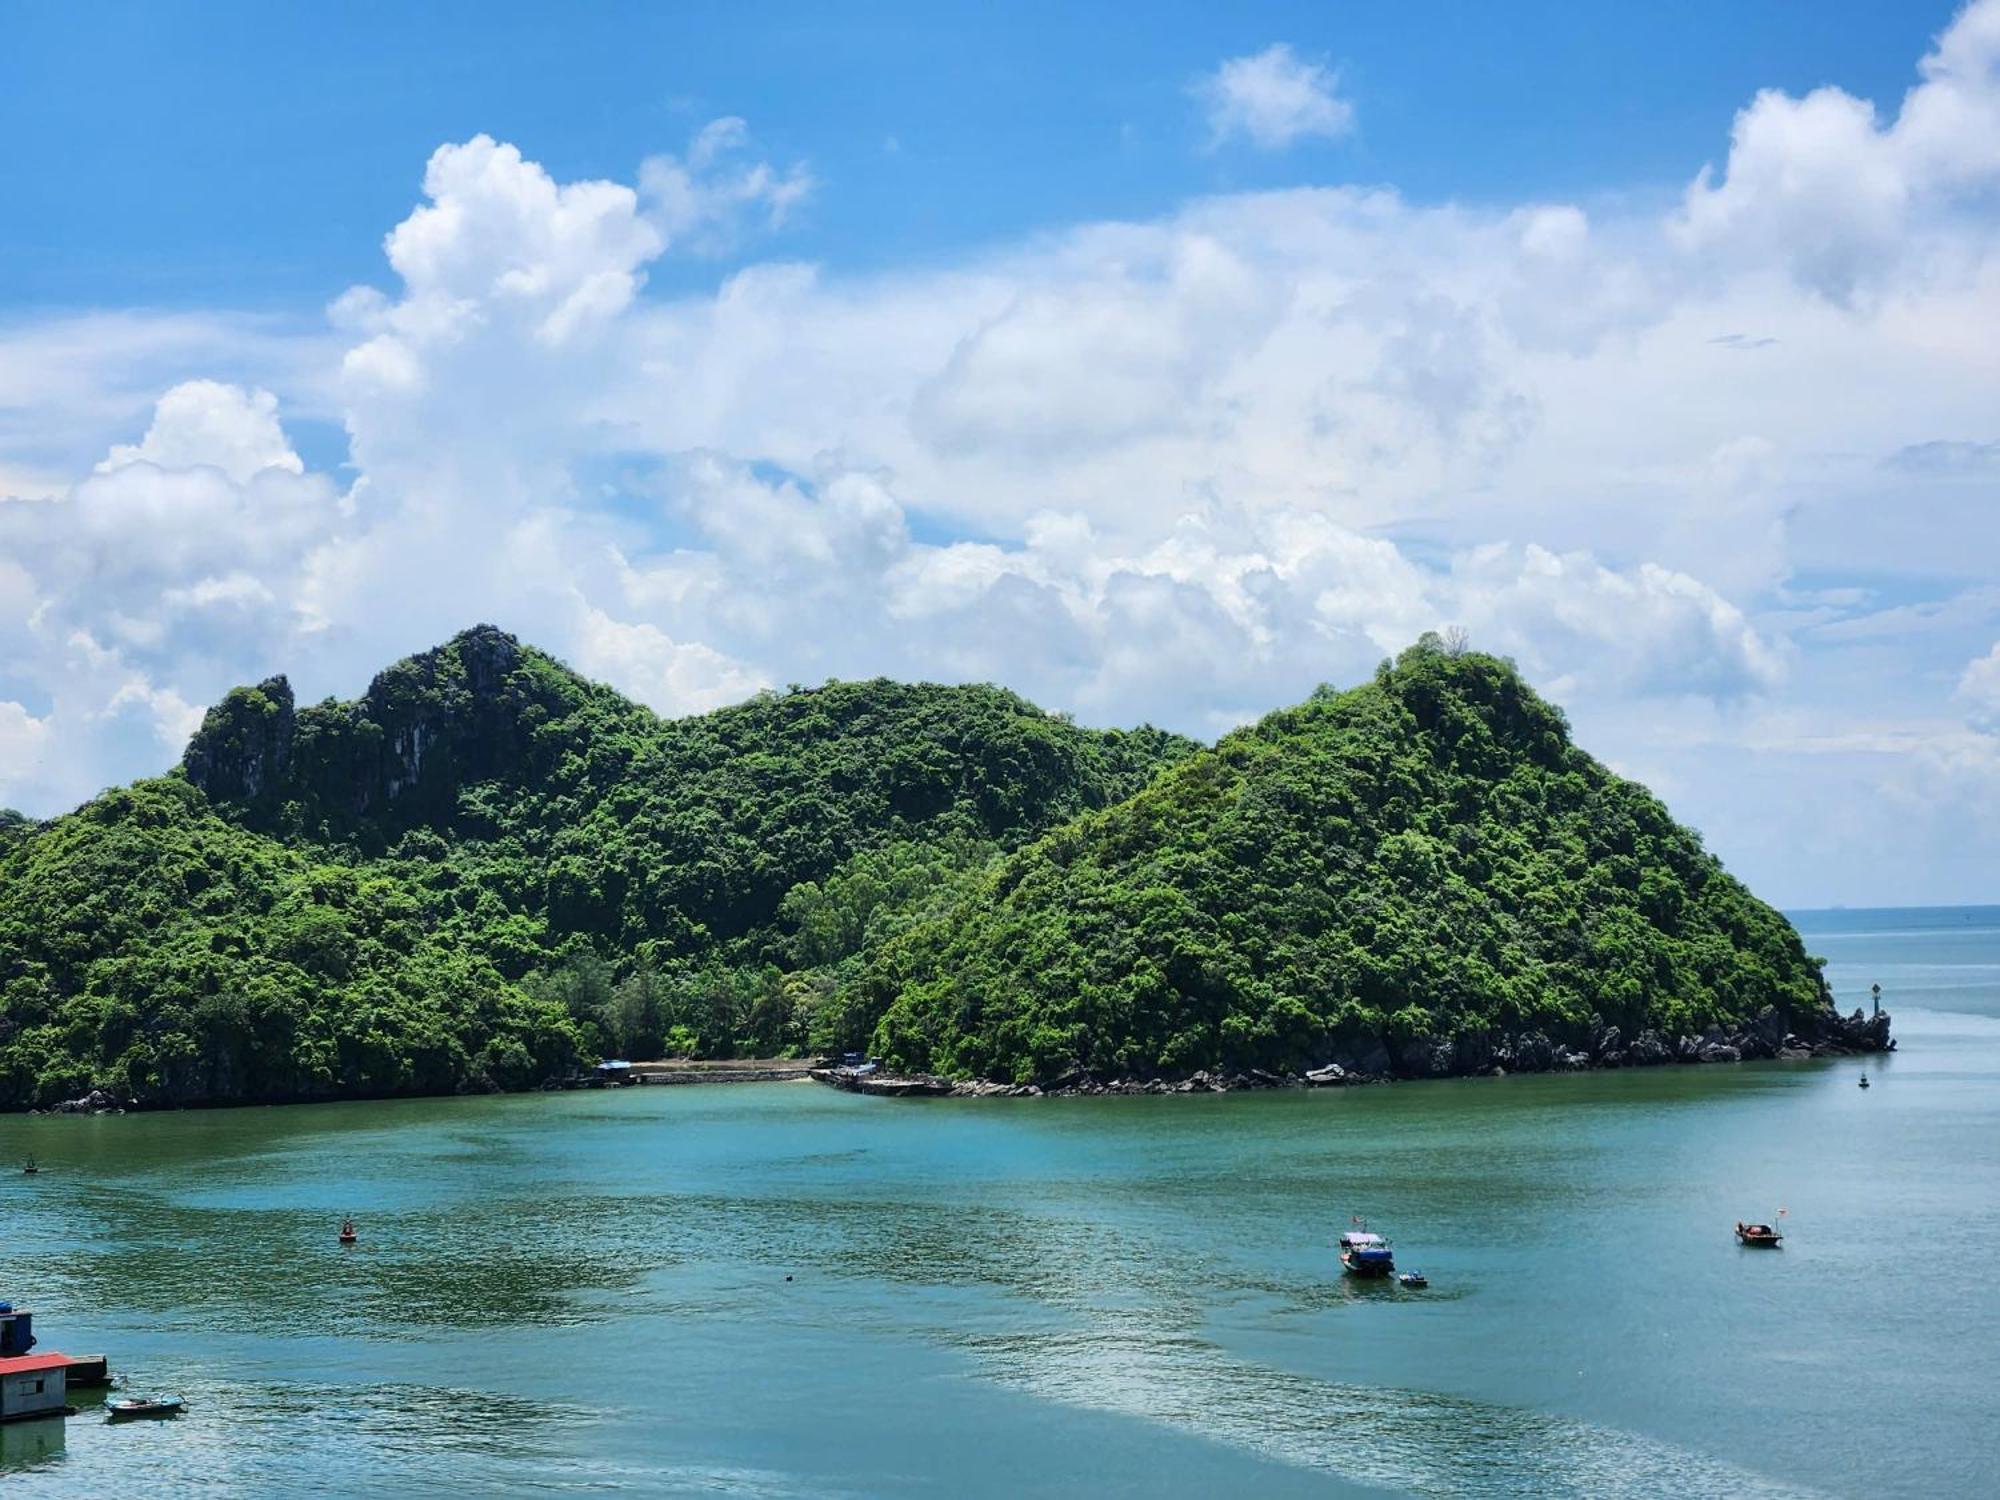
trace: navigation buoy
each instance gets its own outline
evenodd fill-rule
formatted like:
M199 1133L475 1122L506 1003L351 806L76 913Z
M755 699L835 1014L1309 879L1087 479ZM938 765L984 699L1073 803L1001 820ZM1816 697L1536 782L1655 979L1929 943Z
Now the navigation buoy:
M352 1219L344 1220L338 1235L339 1244L351 1245L357 1242L358 1236Z

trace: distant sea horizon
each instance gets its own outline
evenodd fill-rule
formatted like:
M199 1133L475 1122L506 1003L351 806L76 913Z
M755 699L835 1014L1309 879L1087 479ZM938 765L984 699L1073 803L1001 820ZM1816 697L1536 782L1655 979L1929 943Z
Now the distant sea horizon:
M1826 960L1825 975L1842 1010L1871 1005L1873 985L1881 985L1881 1005L1892 1012L1918 1010L2000 1018L2000 904L1971 905L1796 908L1784 910L1814 955Z

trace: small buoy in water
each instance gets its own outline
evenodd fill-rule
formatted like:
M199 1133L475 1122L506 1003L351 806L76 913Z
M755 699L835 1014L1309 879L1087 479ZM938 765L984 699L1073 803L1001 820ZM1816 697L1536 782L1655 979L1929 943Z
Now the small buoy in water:
M1869 1078L1864 1073L1859 1081L1859 1087L1863 1089L1871 1087Z
M339 1244L348 1245L356 1243L358 1236L353 1221L349 1220L344 1220L338 1235Z
M794 1278L791 1274L787 1274L784 1279L787 1282L792 1282Z

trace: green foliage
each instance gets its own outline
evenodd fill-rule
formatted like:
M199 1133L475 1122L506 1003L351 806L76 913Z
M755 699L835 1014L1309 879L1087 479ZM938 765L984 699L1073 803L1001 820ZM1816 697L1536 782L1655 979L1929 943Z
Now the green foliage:
M845 1002L861 950L935 909L971 870L1079 812L1112 804L1196 747L1175 735L1084 731L999 689L867 682L773 694L700 718L666 721L487 626L383 672L360 701L295 709L284 678L233 691L208 714L177 776L113 792L46 826L0 817L0 1107L45 1103L99 1083L153 1102L198 1102L529 1086L598 1053L727 1055L859 1044L876 1020Z
M1821 1003L1819 970L1782 917L1747 894L1651 796L1572 747L1564 721L1503 662L1430 637L1352 691L1326 689L1205 751L1161 731L1088 732L1001 689L863 682L768 694L715 713L669 722L483 626L382 673L361 700L296 709L284 678L233 692L208 715L177 775L111 792L48 824L0 814L0 1107L44 1104L99 1084L150 1102L181 1103L529 1087L596 1055L712 1057L871 1048L902 1067L1030 1081L1086 1068L1123 1075L1298 1064L1433 1047L1439 1038L1536 1028L1574 1038L1595 1014L1626 1029L1678 1032Z
M568 1015L508 982L490 961L428 930L417 895L391 875L312 858L222 821L186 781L163 778L107 794L0 856L0 1105L47 1103L96 1085L157 1102L304 1098L525 1086L573 1065L580 1038Z
M1821 976L1783 916L1751 897L1645 789L1615 776L1570 744L1565 721L1502 661L1428 638L1351 692L1320 692L1176 767L1126 804L1079 818L999 863L950 910L880 943L856 984L862 1011L881 1013L873 1045L893 1066L1028 1081L1086 1068L1106 1074L1184 1073L1199 1067L1296 1067L1459 1036L1538 1029L1580 1039L1594 1014L1632 1034L1650 1025L1674 1033L1745 1020L1769 1003L1796 1014L1822 1004Z

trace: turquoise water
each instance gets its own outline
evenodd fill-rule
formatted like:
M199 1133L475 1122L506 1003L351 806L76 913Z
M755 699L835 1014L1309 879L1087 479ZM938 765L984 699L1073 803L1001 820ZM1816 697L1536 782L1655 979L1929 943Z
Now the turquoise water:
M194 1408L176 1423L106 1426L99 1413L0 1429L0 1488L23 1495L578 1492L755 1496L1069 1495L1976 1495L2000 1482L2000 911L1801 914L1845 1005L1881 981L1904 1047L1893 1059L1433 1083L1319 1093L1052 1101L869 1101L806 1085L751 1085L80 1119L0 1118L0 1162L37 1154L42 1176L0 1175L0 1294L34 1305L45 1347L110 1354L138 1387L184 1392ZM1329 1246L1351 1214L1366 1214L1433 1283L1423 1294L1342 1281ZM1729 1225L1785 1208L1783 1251L1739 1250ZM333 1229L351 1211L364 1239L342 1251Z

